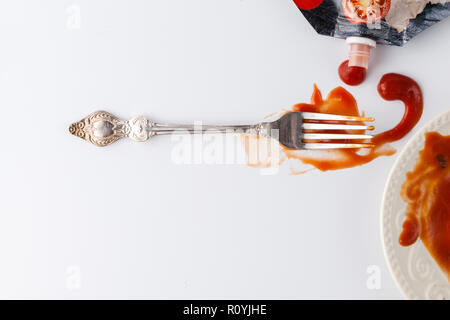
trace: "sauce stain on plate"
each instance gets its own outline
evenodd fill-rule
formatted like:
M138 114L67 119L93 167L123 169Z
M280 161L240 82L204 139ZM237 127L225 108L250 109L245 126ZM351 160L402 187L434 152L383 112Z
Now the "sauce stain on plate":
M413 171L407 173L405 182L402 187L401 195L403 199L407 204L406 214L406 218L403 224L403 229L399 239L399 243L404 246L410 246L420 237L425 246L440 267L447 276L450 283L450 136L443 136L436 132L428 132L426 135L425 146L419 155L419 159Z

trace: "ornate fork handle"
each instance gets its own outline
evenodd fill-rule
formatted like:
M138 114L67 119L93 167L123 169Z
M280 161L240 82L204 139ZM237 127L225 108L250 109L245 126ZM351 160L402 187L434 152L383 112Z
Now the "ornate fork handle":
M209 133L213 134L220 133L250 133L260 135L267 127L270 123L262 123L254 125L218 126L204 125L200 126L190 125L159 124L142 117L137 117L130 120L122 120L105 111L97 111L85 118L73 124L69 128L69 132L97 146L106 146L122 138L127 137L136 141L146 141L154 135L196 133Z

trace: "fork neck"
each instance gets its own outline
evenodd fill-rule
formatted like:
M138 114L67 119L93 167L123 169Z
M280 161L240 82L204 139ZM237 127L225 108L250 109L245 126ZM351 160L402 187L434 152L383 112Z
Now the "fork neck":
M162 124L154 123L146 127L147 132L152 135L184 134L214 134L225 133L229 134L242 133L249 133L258 134L259 130L258 131L259 125L202 125L201 123L197 124L190 125L178 124Z

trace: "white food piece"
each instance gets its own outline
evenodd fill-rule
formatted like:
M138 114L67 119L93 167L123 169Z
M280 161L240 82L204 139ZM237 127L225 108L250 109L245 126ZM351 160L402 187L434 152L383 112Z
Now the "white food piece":
M429 3L434 4L442 4L450 1L450 0L391 0L391 6L389 11L386 17L386 22L393 27L399 32L404 31L407 27L409 23L410 19L413 19L424 10L425 6Z

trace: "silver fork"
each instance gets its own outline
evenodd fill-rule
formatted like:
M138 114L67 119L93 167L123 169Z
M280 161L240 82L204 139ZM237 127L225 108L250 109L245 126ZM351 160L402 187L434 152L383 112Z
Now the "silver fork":
M105 111L98 111L73 124L69 128L69 132L97 146L106 146L122 138L128 137L136 141L145 141L156 135L200 133L206 134L229 133L244 133L277 139L282 145L289 149L329 149L352 148L370 148L375 146L368 142L373 136L359 133L365 130L373 130L374 126L367 126L361 122L373 121L373 118L337 115L320 113L300 112L288 112L275 121L271 122L262 122L255 125L246 125L218 126L204 125L200 126L192 125L161 124L153 122L143 117L137 117L130 120L122 120Z

